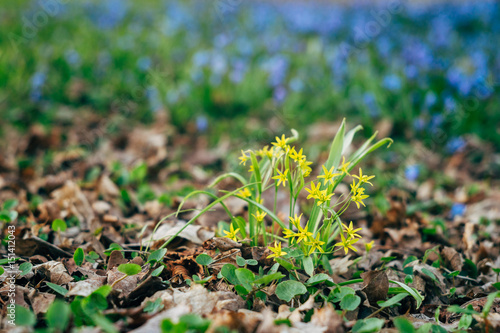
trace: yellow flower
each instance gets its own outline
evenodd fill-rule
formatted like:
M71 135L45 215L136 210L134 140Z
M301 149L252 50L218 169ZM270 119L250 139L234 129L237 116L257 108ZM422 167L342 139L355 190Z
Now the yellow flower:
M303 228L299 225L298 227L297 225L298 231L299 232L294 235L297 237L297 244L301 242L303 240L305 240L312 236L313 234L306 229L308 228Z
M365 195L364 192L364 188L357 188L356 191L356 193L351 196L352 200L356 203L358 209L360 207L360 203L365 207L367 206L361 201L369 197L369 195Z
M251 165L248 171L248 172L252 173L250 172L254 172L254 165Z
M273 153L274 147L270 147L272 148L270 150L268 146L264 146L260 151L259 149L258 154L262 157L268 156L266 157L271 158L273 157Z
M290 217L289 218L290 221L293 225L297 227L300 226L300 221L303 214L300 214L300 216L297 216L295 213L294 218Z
M335 193L327 194L327 190L321 190L323 191L319 191L319 193L317 197L315 198L318 200L317 205L319 206L331 199L331 198L334 194Z
M359 172L359 176L355 175L351 176L358 179L359 181L358 185L361 184L367 183L373 186L373 184L368 181L376 176L372 176L364 175L362 174L362 170L360 167Z
M241 229L237 228L236 231L231 223L230 228L230 232L224 230L225 235L226 233L225 237L229 238L235 241L237 241L238 240L236 235L239 231Z
M306 157L307 156L303 155L303 148L301 148L299 152L296 152L295 147L292 147L290 151L290 157L297 162L301 162L301 161L306 159Z
M311 248L308 254L309 255L311 255L316 249L323 253L325 251L320 247L325 244L325 242L319 240L320 235L319 234L315 237L317 238L310 237L308 241L305 241L305 244L309 246L311 246Z
M241 151L241 156L239 157L240 161L241 162L238 164L242 165L240 164L246 165L246 161L248 160L249 156L248 157L242 149Z
M350 162L345 163L345 156L343 156L342 164L340 165L338 169L344 173L348 175L349 175L349 173L347 169L347 168L350 164Z
M283 186L286 186L287 179L288 169L283 173L282 173L278 170L277 169L278 175L271 178L274 179L278 180L278 186L280 186L280 184L283 184Z
M350 239L351 238L356 238L356 237L360 238L362 237L358 234L355 233L363 229L361 228L353 229L353 224L351 220L349 227L342 223L342 225L344 228Z
M311 189L305 188L305 189L309 194L307 197L307 199L313 198L315 199L318 197L319 193L320 184L317 185L317 188L313 182L311 182Z
M251 196L251 193L248 188L245 188L241 190L237 193L242 197L247 198Z
M354 179L352 184L350 184L351 190L352 193L356 193L357 189L359 185L359 183L357 184L356 185Z
M286 236L283 238L288 238L295 237L296 233L292 230L288 229L285 228L283 232L283 234Z
M366 252L369 252L372 248L374 244L374 243L373 239L371 242L367 243L365 243L365 246Z
M344 247L343 248L346 254L347 254L349 249L353 250L353 251L357 252L357 249L352 246L355 243L360 239L352 238L350 238L346 239L343 234L342 232L341 235L341 242L336 243L334 246Z
M267 214L267 213L260 211L258 211L256 215L252 214L253 217L254 215L254 217L258 222L262 222Z
M274 253L266 257L269 259L270 258L277 258L287 254L286 252L282 251L281 247L281 243L274 242L274 247L269 246L268 248Z
M284 133L281 138L281 140L279 137L275 136L276 142L272 142L272 145L279 147L286 151L287 150L286 147L287 146L286 144L289 139L290 138L285 138L285 137Z
M328 181L329 182L333 184L333 178L337 176L342 174L340 173L333 173L334 167L331 167L330 171L329 169L328 171L324 165L322 166L324 173L324 174L317 177L318 179L323 178L324 178L324 185L326 185Z

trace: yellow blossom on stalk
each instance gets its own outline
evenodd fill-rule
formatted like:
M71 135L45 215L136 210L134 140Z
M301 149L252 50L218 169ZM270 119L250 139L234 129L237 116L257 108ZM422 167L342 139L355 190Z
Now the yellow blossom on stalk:
M357 189L360 184L359 183L357 184L356 185L354 179L352 184L350 184L351 190L352 193L356 193Z
M275 136L276 142L272 142L272 146L273 145L280 148L284 150L288 150L286 148L287 145L286 144L289 139L290 138L285 138L285 137L284 133L281 138L281 140L279 137Z
M316 237L317 238L314 238L311 236L308 241L305 241L305 244L309 246L311 246L311 248L308 254L309 255L311 255L316 249L323 253L325 251L320 247L325 244L325 242L319 240L320 234L319 236L319 232Z
M365 195L364 192L365 189L363 188L357 188L356 191L356 193L352 195L352 199L356 204L358 209L360 207L360 203L365 207L367 206L361 201L369 197L369 195Z
M359 180L359 184L369 183L372 187L374 185L368 181L376 176L372 176L364 175L362 174L362 170L360 167L359 172L359 176L355 175L351 176L354 178L357 178Z
M283 234L286 236L283 238L288 238L295 237L296 233L293 230L285 228L283 232Z
M301 161L306 159L306 157L307 156L303 155L303 149L302 147L298 153L295 149L295 147L292 147L290 151L290 157L297 162L301 162Z
M350 164L350 162L345 163L345 156L341 157L343 158L342 163L339 167L338 170L339 170L348 175L349 175L349 173L347 169L347 168Z
M367 243L365 243L365 246L366 252L369 252L372 248L374 244L374 243L373 239L371 242Z
M241 229L237 228L236 231L231 223L230 227L230 231L229 232L224 230L225 236L227 238L229 238L235 241L237 241L238 240L236 235L239 231Z
M349 237L346 239L343 234L344 233L340 233L341 237L341 242L336 243L334 246L338 246L343 248L345 252L345 254L347 254L349 249L353 250L353 251L357 252L357 249L352 246L355 243L360 239L353 238L349 238Z
M297 244L301 242L302 240L306 240L311 237L313 236L312 232L308 231L307 228L303 228L299 225L298 227L297 225L298 231L295 235L297 238Z
M248 171L248 172L252 173L250 172L254 172L254 165L251 165Z
M238 164L242 165L240 164L246 165L246 161L249 159L249 155L248 157L242 149L241 151L241 156L239 157L240 161L241 162Z
M280 184L283 184L283 186L286 186L287 179L288 169L283 173L278 170L277 169L278 175L271 178L274 179L278 180L278 186L280 186Z
M248 188L245 188L241 190L238 193L238 195L243 196L241 197L247 198L251 196L251 193Z
M287 254L286 252L282 251L281 247L281 243L274 242L274 247L269 246L268 248L274 253L266 257L269 259L270 258L277 258Z
M335 193L327 194L327 190L321 190L323 191L319 191L319 193L317 197L315 198L318 200L317 205L319 206L331 199L331 198L334 194Z
M289 218L290 221L293 225L297 227L300 226L300 221L303 214L300 214L300 216L297 216L295 213L294 218L290 217Z
M324 173L324 174L317 177L318 179L323 178L324 180L324 185L325 185L329 182L333 184L333 179L337 176L341 175L341 173L333 173L334 167L331 167L328 171L324 165L322 166Z
M311 189L305 188L305 189L309 194L307 197L307 199L313 198L316 199L319 195L320 189L319 191L320 185L319 183L316 188L314 182L311 182Z
M256 215L252 214L253 217L254 215L254 217L258 222L262 222L267 214L267 213L260 211L258 211Z
M273 157L273 153L274 147L270 147L272 148L270 150L268 146L266 146L264 147L258 151L258 154L262 157L268 156L266 157L271 158Z
M356 238L356 237L360 238L362 237L358 234L355 233L363 229L361 228L353 229L353 224L351 220L349 227L342 223L343 228L344 226L345 231L351 239L352 238Z

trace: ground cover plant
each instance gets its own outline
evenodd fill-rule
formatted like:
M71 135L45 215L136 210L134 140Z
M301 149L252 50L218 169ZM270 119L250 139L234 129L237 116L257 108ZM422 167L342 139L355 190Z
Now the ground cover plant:
M500 330L500 201L499 106L498 4L493 2L421 4L411 1L370 4L332 2L144 1L21 1L1 3L0 8L0 117L0 224L0 329L7 331L72 332L495 332Z

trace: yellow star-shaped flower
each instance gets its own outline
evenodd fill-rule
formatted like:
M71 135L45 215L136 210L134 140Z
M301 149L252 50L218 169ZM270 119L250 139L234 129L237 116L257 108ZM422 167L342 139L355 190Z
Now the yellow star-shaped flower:
M269 246L268 248L273 252L271 255L267 256L268 260L270 258L277 258L287 254L286 252L282 251L281 247L281 243L274 242L274 247Z
M362 170L360 167L359 172L359 176L355 175L351 176L354 178L357 178L359 180L359 184L369 183L372 187L374 185L368 181L376 176L372 176L364 175L362 174Z
M231 239L235 241L239 240L238 239L236 235L239 231L241 229L237 228L236 231L231 223L230 227L230 231L229 232L224 230L225 236L226 237Z
M281 140L279 137L275 136L276 142L272 142L272 146L273 145L282 149L286 151L287 150L286 147L287 146L286 144L289 139L290 138L285 138L285 137L284 133L281 138Z
M324 165L322 166L324 174L317 177L318 179L323 178L324 180L324 185L325 185L329 182L333 184L333 179L337 176L341 175L341 173L333 173L334 167L331 167L328 171Z
M277 169L278 175L271 178L274 179L278 180L278 186L280 186L280 184L283 184L283 186L286 186L287 179L288 169L283 173L278 170Z

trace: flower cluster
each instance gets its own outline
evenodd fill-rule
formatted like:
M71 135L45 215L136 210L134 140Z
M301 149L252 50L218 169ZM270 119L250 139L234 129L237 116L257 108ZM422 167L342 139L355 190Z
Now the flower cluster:
M282 243L277 240L288 241L289 248L300 249L305 256L320 255L343 249L346 254L350 250L357 251L353 245L357 243L361 237L358 233L362 228L354 228L352 222L347 226L341 222L340 217L353 201L358 208L365 205L364 200L369 197L365 192L364 184L374 185L370 182L375 176L363 174L361 167L358 175L349 173L355 165L344 156L338 165L332 165L331 161L321 166L321 173L311 182L309 187L305 187L305 179L310 175L312 162L307 160L302 148L298 150L290 144L297 138L283 136L275 138L275 142L256 151L248 150L241 150L240 165L245 166L250 161L250 182L258 186L243 186L236 195L249 203L248 230L244 229L243 234L248 233L254 244L258 244L261 230L263 240L267 245L266 216L270 217L273 222L277 220L275 206L273 215L263 206L262 192L269 188L274 188L276 195L281 186L290 191L290 214L288 227L278 220L282 230L283 238L278 235L268 235L274 239L274 246L268 246L271 253L267 258L276 258L287 255L288 250L282 250ZM295 207L299 194L304 189L308 193L307 198L314 200L311 213L305 224L300 224L303 214L297 215ZM334 203L335 188L346 177L352 177L351 191L348 196L340 193ZM230 231L224 231L227 237L238 241L237 234L240 228L235 229L231 223ZM339 236L340 242L332 242ZM371 248L373 243L368 243L367 248Z

